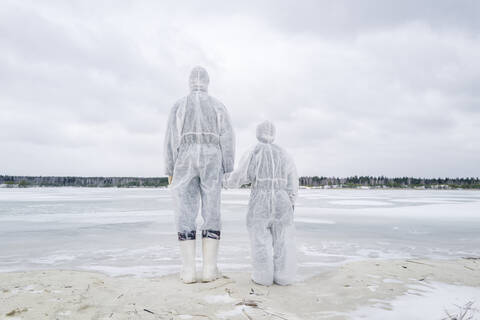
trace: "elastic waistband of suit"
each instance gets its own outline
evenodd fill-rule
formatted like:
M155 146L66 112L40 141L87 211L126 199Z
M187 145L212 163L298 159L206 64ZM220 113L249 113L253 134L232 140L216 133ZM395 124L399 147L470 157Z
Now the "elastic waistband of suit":
M252 186L252 189L258 190L262 190L266 191L271 190L285 190L287 185L285 179L266 179L262 180L256 180Z
M219 136L215 134L203 133L189 133L182 135L182 136L180 144L183 145L202 144L219 145Z

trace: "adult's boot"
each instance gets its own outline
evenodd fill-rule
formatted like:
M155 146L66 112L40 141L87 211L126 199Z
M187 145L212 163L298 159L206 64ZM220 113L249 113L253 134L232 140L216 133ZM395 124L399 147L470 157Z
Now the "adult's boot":
M195 262L196 250L196 240L182 240L184 241L179 241L180 245L180 249L182 262L182 270L180 276L184 283L196 283L196 266Z
M220 276L217 266L217 259L219 243L220 240L206 237L202 238L203 260L203 279L202 277L203 282L208 282L213 281Z

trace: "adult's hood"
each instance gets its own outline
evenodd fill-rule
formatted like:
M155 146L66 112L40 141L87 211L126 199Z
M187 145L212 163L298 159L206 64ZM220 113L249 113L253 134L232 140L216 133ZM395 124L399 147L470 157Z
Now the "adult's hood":
M193 68L190 74L189 82L190 90L193 91L203 91L208 92L209 78L207 71L204 68L200 66L195 66L197 67Z

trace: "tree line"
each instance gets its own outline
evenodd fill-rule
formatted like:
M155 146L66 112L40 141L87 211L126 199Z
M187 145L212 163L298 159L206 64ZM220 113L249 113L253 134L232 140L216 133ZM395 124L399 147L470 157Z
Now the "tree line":
M0 185L6 186L27 187L32 187L36 186L45 187L60 187L64 186L83 187L164 187L168 185L168 179L165 177L83 177L67 176L63 177L59 176L16 176L0 175Z
M480 189L480 180L478 177L474 178L432 178L396 177L392 178L381 176L357 176L342 178L336 177L314 176L304 176L299 178L299 185L305 187L338 188L359 188L363 187L376 188L391 188L444 189ZM7 187L60 187L64 186L83 187L167 187L168 181L167 177L100 177L50 176L18 176L0 175L0 186Z
M310 187L343 188L356 188L360 187L383 188L391 188L444 189L480 189L480 180L478 177L456 178L427 178L405 177L395 177L391 178L383 176L356 176L344 178L316 176L309 177L300 177L300 185Z

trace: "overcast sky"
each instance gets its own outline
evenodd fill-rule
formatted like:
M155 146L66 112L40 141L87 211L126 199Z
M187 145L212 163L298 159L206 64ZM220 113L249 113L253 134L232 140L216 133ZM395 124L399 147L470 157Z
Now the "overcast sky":
M163 176L163 138L168 113L174 102L188 93L188 76L192 66L203 65L211 75L210 93L224 103L230 112L237 135L237 159L255 140L255 125L268 118L277 125L277 142L291 152L301 175L347 176L356 175L419 176L480 176L480 1L355 1L193 1L188 4L178 1L1 1L0 8L0 174L25 175Z

